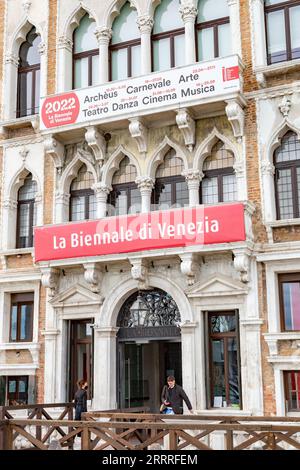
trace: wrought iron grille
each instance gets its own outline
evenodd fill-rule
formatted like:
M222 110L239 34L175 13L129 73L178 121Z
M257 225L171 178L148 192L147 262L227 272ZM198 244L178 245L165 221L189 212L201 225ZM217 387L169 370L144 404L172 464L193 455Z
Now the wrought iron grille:
M140 291L131 295L124 304L119 315L117 325L121 328L161 327L178 326L181 320L178 308L175 302L169 294L159 289L148 291Z

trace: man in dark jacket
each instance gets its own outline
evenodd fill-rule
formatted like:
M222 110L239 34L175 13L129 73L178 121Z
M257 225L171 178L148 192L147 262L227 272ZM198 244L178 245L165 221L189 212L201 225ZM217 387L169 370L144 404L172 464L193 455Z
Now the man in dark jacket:
M174 376L167 376L167 383L168 385L163 388L161 397L161 401L168 407L168 406L172 408L175 414L183 414L183 401L185 402L190 412L193 413L192 406L189 399L186 394L182 387L176 384Z

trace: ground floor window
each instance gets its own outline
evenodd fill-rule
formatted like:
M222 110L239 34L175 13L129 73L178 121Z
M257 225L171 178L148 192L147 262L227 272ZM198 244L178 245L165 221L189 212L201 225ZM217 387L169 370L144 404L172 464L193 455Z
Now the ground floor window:
M233 407L242 409L241 396L240 365L239 346L238 321L238 311L225 311L223 312L206 312L205 318L206 320L206 356L207 396L208 408Z
M36 381L35 376L0 376L0 406L10 406L27 404L31 404L35 403L36 387Z
M300 371L285 371L284 374L285 393L286 407L286 411L300 411Z

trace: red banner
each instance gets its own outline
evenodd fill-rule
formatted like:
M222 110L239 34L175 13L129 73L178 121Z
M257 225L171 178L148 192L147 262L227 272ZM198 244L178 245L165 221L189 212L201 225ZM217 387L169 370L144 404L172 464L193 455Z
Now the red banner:
M182 247L192 245L203 245L241 241L245 241L244 204L226 204L217 206L198 206L194 208L183 208L164 211L157 211L135 215L104 218L99 220L40 227L35 228L35 262L70 258L96 256L111 254L177 247Z

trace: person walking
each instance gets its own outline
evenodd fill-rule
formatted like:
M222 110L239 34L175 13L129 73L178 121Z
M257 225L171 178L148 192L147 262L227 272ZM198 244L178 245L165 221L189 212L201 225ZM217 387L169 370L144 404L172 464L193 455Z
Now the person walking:
M87 390L88 386L87 382L83 379L77 382L78 389L75 394L74 398L75 406L75 420L81 420L81 413L86 412L87 412Z
M163 386L161 397L161 401L166 408L164 412L167 414L183 414L183 401L185 402L191 414L193 414L192 406L188 397L185 392L181 386L176 384L174 376L167 376L167 385Z

